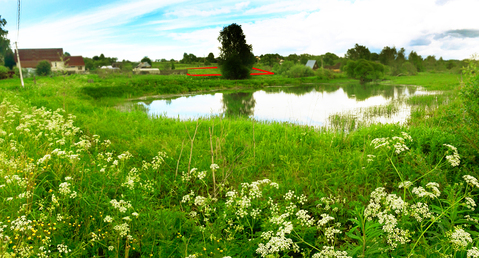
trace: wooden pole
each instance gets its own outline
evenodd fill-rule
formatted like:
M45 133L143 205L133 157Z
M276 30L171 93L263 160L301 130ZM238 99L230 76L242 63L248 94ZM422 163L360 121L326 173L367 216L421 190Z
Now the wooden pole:
M20 60L18 48L17 43L16 41L15 43L17 55L18 66L19 70L20 76L22 87L24 87L24 83L22 74L22 70Z

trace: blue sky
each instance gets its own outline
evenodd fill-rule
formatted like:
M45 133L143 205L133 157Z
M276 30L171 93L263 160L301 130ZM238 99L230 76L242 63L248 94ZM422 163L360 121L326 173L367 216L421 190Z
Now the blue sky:
M412 50L423 56L432 55L446 59L464 59L479 51L479 20L477 16L479 0L312 0L266 1L148 0L84 0L80 1L60 0L23 0L18 41L19 48L62 48L73 55L82 55L86 57L103 54L109 56L136 61L145 56L155 59L181 59L184 52L205 56L209 53L219 54L217 38L221 29L232 23L241 24L248 44L252 44L254 54L278 53L282 55L307 53L317 55L331 52L341 56L356 43L367 46L371 51L378 52L385 46L405 47L407 53ZM13 44L17 40L16 20L17 0L0 0L0 15L7 20L8 36Z

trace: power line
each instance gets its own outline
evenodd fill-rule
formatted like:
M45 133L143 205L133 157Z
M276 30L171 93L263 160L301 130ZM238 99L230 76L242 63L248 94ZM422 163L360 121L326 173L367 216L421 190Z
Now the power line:
M19 37L20 19L20 14L21 6L21 2L20 0L16 1L18 2L18 6L17 21L17 42Z

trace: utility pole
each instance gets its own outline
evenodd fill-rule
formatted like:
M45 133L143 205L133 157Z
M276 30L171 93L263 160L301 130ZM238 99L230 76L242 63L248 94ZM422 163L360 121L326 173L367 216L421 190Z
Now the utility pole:
M24 83L22 74L22 70L20 61L19 52L17 44L17 42L15 42L17 57L18 65L20 76L22 87L24 87Z

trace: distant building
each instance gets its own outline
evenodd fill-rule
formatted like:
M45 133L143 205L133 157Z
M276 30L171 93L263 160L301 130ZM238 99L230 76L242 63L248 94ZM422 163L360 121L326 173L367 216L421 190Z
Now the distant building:
M316 60L308 60L305 66L309 67L314 70L318 69L318 65Z
M42 49L19 49L18 51L22 68L26 68L30 70L34 70L40 61L48 61L52 67L52 71L64 71L77 73L85 71L85 64L82 56L63 56L63 48L44 48ZM14 57L16 63L18 63L16 49Z
M151 65L147 62L140 62L136 68L142 69L143 68L151 68Z

